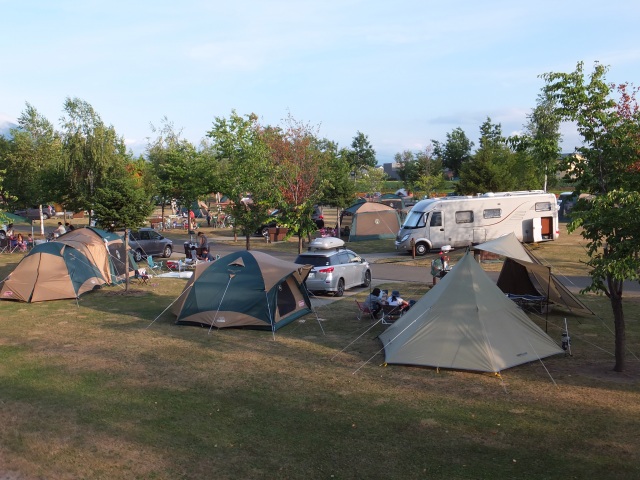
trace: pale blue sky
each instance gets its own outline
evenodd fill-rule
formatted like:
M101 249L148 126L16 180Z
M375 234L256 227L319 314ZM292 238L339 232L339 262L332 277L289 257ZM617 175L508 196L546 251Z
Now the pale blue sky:
M432 139L445 140L445 134L460 126L477 145L480 124L489 116L509 135L521 129L543 84L537 75L552 71L570 72L583 60L589 73L595 60L612 67L607 77L611 82L640 82L640 2L632 0L478 1L278 0L184 1L0 0L0 121L15 121L28 102L57 126L66 96L78 97L90 103L106 123L113 125L135 153L142 153L153 124L158 126L165 115L191 142L199 143L217 116L227 117L233 108L240 114L257 113L264 124L279 124L289 111L297 120L319 126L319 134L347 148L358 130L367 134L380 163L392 161L395 152L423 150ZM563 150L570 152L579 140L567 125Z

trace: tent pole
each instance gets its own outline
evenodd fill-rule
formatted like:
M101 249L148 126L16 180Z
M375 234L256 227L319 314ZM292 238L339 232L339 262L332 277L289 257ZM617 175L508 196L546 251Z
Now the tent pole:
M549 268L549 272L547 288L546 303L545 325L545 333L548 333L548 325L549 305L550 286L551 282L551 268Z

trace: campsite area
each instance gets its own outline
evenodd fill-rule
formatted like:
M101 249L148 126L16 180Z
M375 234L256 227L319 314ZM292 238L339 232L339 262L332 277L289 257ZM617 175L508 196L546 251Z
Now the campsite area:
M559 343L565 317L570 329L572 356L558 355L506 370L498 375L384 364L380 335L387 326L357 319L354 299L364 300L365 289L326 304L276 332L242 329L213 329L174 325L175 317L164 311L183 290L185 279L153 278L145 285L134 284L128 293L119 286L104 288L76 299L37 303L1 302L0 307L0 477L15 480L97 478L113 479L286 478L434 478L451 479L578 478L628 479L640 477L640 363L638 359L640 296L627 296L624 307L627 321L627 372L612 372L614 343L610 308L606 298L593 295L579 296L597 315L577 316L556 308L548 316L530 315L531 319ZM420 298L430 286L411 282L380 284L381 288L398 289L409 298ZM4 279L21 258L18 254L0 255L0 274ZM564 267L579 269L578 259L565 248ZM558 254L553 242L544 246L546 259ZM561 238L570 243L582 240L575 235ZM368 251L367 242L359 242L358 251Z

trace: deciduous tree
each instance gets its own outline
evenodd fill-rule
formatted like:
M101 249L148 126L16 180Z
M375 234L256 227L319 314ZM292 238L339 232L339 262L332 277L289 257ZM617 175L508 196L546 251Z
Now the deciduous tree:
M577 150L580 155L569 157L566 166L575 178L576 191L592 194L592 199L578 201L572 212L572 221L567 228L571 233L581 227L581 234L587 241L591 283L585 290L603 292L609 298L613 313L615 333L615 371L624 371L626 342L624 309L622 305L624 280L638 280L640 276L640 207L640 175L637 162L640 157L640 111L636 98L637 88L626 84L616 86L605 81L608 68L596 62L593 73L585 75L581 61L573 73L548 73L541 75L546 83L543 91L559 103L556 111L562 119L575 122L584 144Z

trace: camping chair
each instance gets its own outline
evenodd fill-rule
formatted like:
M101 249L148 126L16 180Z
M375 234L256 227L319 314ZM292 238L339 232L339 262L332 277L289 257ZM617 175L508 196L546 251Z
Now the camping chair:
M149 279L149 274L148 276L145 269L137 269L139 270L135 270L134 279L136 279L139 283L143 284L147 284Z
M400 305L393 305L383 304L381 312L382 312L382 324L390 324L392 323L403 315L404 311Z
M153 259L150 255L146 258L148 266L151 270L155 276L156 275L162 272L162 262L160 262L156 264Z
M358 308L357 317L358 320L362 320L363 316L368 315L369 315L372 320L375 318L372 310L367 306L355 300L355 302Z

